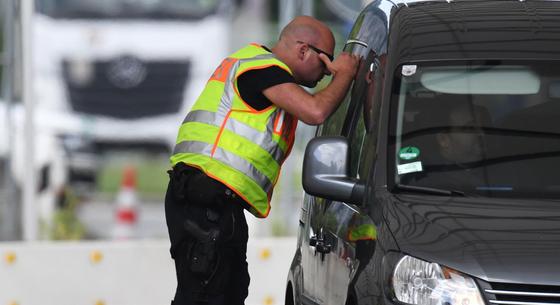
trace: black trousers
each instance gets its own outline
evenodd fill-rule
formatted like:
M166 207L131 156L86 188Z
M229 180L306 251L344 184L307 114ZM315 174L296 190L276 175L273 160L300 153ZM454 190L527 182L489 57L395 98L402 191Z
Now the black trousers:
M247 224L243 211L244 201L235 196L233 192L217 181L208 177L200 171L190 167L179 164L170 173L170 180L165 199L165 214L171 245L171 255L175 262L176 274L178 283L173 305L190 305L199 304L218 305L222 304L235 305L242 305L248 294L249 278L246 257L248 234ZM192 271L192 259L193 245L197 241L185 228L185 223L187 219L195 223L203 230L219 229L219 234L216 259L212 264L212 268L210 274L201 274Z

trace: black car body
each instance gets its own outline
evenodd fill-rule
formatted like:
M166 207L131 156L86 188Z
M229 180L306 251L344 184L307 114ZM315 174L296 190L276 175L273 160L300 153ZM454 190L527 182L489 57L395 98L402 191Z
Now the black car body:
M287 280L286 304L302 304L525 305L560 305L560 1L540 1L398 1L380 0L369 4L358 17L344 50L362 55L363 59L349 96L334 114L318 129L317 137L308 144L304 162L303 183L307 193L302 207L297 248Z

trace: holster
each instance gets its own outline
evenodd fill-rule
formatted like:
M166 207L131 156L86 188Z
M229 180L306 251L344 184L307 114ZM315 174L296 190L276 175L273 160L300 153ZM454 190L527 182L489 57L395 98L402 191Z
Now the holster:
M219 280L221 274L215 275L220 268L220 259L224 244L230 240L233 236L236 218L233 214L232 210L235 194L221 183L207 176L199 170L179 162L169 173L173 194L178 201L184 204L185 217L182 225L188 237L185 239L186 267L192 275L200 281L203 290L213 288Z
M198 276L205 281L209 281L212 277L218 261L218 240L220 236L220 231L218 226L207 230L202 229L198 224L188 218L184 223L184 227L187 233L192 237L192 241L189 246L188 257L187 256L190 271Z

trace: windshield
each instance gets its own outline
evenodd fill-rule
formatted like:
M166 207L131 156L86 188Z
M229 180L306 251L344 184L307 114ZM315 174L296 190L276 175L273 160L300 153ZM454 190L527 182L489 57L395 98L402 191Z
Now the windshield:
M511 62L493 61L489 62L410 64L399 66L395 78L396 88L393 92L391 106L391 140L390 144L392 171L395 184L455 191L470 195L500 197L558 197L560 193L560 114L560 62Z
M191 18L201 18L214 12L221 0L36 0L37 11L55 18L89 18L93 19L102 18L154 18L158 19Z

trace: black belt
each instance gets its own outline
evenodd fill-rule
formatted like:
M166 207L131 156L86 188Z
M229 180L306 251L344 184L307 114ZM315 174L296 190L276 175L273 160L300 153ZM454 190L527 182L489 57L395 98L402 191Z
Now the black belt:
M179 162L172 168L174 169L168 172L172 180L178 184L174 189L177 198L184 198L185 194L185 187L189 181L193 182L194 181L202 187L211 185L217 188L219 193L223 194L226 200L227 201L240 206L245 209L249 209L250 205L231 189L219 181L208 176L203 171L199 169L181 162Z

